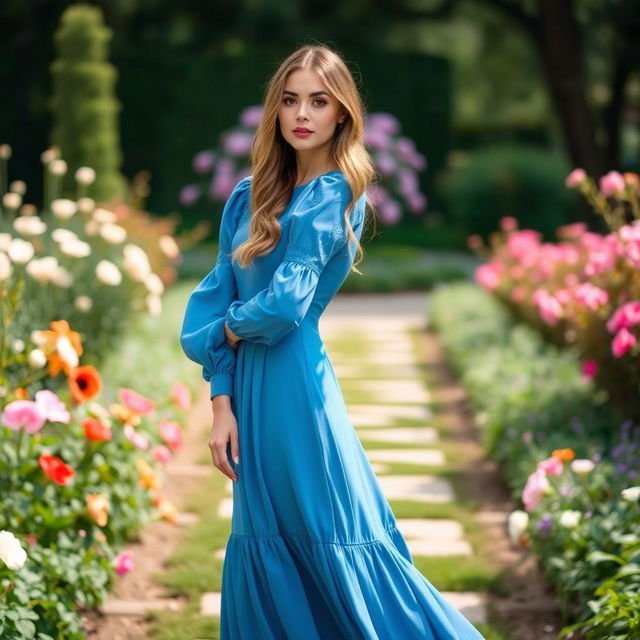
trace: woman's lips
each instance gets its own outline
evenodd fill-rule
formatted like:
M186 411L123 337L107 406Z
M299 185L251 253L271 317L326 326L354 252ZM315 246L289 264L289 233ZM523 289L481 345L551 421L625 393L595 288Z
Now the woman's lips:
M312 131L306 130L293 130L294 135L301 138L305 138L311 135Z

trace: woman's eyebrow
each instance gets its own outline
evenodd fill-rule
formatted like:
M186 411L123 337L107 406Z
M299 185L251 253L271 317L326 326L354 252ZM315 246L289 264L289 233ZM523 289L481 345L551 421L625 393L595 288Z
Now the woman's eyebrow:
M309 96L328 95L326 96L330 95L325 91L315 91L317 92L313 92L309 93ZM295 92L287 90L284 90L283 93L288 94L290 94L297 97L299 94Z

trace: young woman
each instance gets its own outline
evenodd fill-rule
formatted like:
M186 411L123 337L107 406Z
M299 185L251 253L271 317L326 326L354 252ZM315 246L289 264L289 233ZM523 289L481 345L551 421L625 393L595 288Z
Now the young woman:
M186 355L203 366L203 377L211 383L213 426L209 444L213 465L233 480L232 528L223 565L220 640L483 640L478 631L418 572L349 418L339 384L318 330L319 318L353 266L365 220L367 200L365 191L375 172L363 144L363 108L354 80L340 55L323 46L305 46L291 54L280 66L267 87L263 113L251 153L252 174L238 183L223 209L217 264L189 296L180 339Z

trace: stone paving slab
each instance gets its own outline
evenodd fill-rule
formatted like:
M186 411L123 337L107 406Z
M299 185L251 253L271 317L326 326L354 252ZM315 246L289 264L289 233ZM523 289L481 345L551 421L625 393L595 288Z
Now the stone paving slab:
M220 616L221 600L221 592L207 592L202 594L201 599L201 608L200 612L202 616Z
M348 413L349 419L353 426L361 427L359 426L367 427L391 427L394 421L391 417L378 413L353 411L349 410Z
M463 528L458 520L446 519L408 518L398 518L397 523L398 527L405 538L409 539L418 538L427 538L435 540L461 540L464 535Z
M487 623L487 615L485 602L482 594L474 592L440 592L443 596L473 624L483 623Z
M420 404L432 402L429 393L425 390L420 391L409 389L405 390L401 389L376 390L378 389L362 389L362 391L375 395L377 400L381 400L387 403L398 403L402 404L413 403Z
M189 512L181 512L177 514L176 525L183 527L190 527L195 525L200 521L200 517L198 514Z
M177 611L182 607L182 602L177 599L131 600L122 600L113 598L109 598L97 608L104 616L139 617L145 617L148 611L166 610Z
M445 479L437 476L427 475L385 475L378 478L381 487L388 500L411 500L428 503L447 503L454 501L454 493L451 484Z
M370 461L381 462L409 464L428 465L442 465L445 461L445 457L442 451L433 449L372 449L366 451L368 457Z
M358 378L365 377L372 374L369 364L364 362L360 364L333 365L334 370L338 378L342 380L347 380L351 378ZM380 373L386 377L390 377L398 379L420 377L422 374L419 368L413 365L404 364L406 365L389 366L380 369Z
M358 437L362 440L370 440L382 442L391 442L409 444L432 444L438 441L438 433L433 427L394 427L392 428L384 428L362 429L357 430Z
M390 391L412 391L418 394L427 392L422 381L413 379L408 380L389 378L362 378L350 381L345 385L352 389L358 389L374 391L382 393L386 393Z
M196 464L181 464L172 462L167 466L166 471L167 475L194 477L210 477L214 468L212 465Z
M348 408L351 411L369 414L377 414L387 416L393 418L404 418L418 420L428 420L431 416L431 412L427 407L418 405L372 404L353 404L349 403Z
M440 557L451 556L471 556L473 552L469 542L462 540L444 540L422 539L407 539L407 545L412 556Z
M402 352L397 354L391 353L373 353L366 356L347 354L343 355L338 352L327 349L332 363L342 365L361 365L365 362L371 365L416 365L416 359L414 355Z
M229 519L232 517L233 503L233 499L230 497L226 498L223 498L220 503L218 509L218 516L222 518Z

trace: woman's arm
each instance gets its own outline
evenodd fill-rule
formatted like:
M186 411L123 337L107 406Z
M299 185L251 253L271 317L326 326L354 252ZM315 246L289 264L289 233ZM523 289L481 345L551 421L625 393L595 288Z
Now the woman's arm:
M269 286L245 302L237 300L231 303L226 314L226 322L233 333L242 339L271 345L275 344L301 323L313 299L320 275L326 264L335 254L345 246L347 239L346 224L344 220L345 209L351 197L349 185L345 180L322 176L315 188L320 189L319 198L314 198L316 202L307 210L294 214L291 224L289 243L283 260L275 272Z
M190 295L187 303L180 336L181 345L187 357L203 366L203 378L211 383L211 397L221 394L232 396L236 354L233 348L226 342L224 328L225 314L228 308L237 298L237 289L233 270L230 259L231 243L237 224L237 220L249 196L250 178L245 178L237 184L224 207L219 234L219 250L215 266L196 287Z

